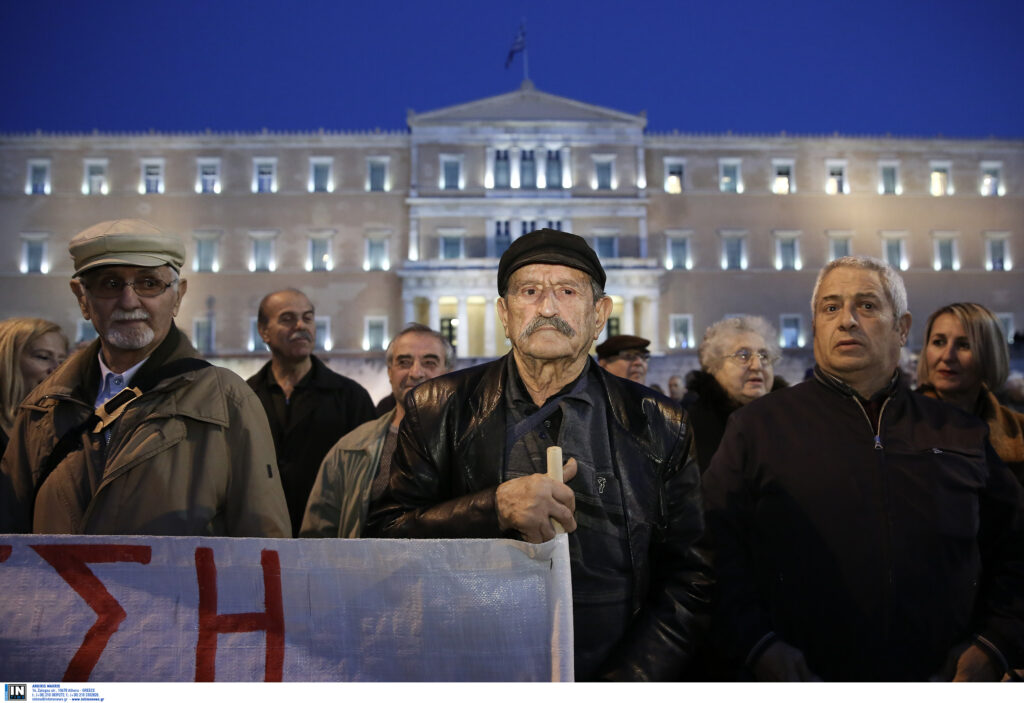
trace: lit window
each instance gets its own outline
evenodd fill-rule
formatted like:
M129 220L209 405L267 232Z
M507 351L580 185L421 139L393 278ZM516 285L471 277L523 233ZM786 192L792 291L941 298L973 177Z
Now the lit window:
M743 193L743 185L740 159L719 159L719 188L721 192L738 193Z
M1012 270L1012 261L1010 249L1010 232L985 232L986 250L986 270L993 271L1008 271Z
M501 189L506 189L510 188L511 182L511 168L508 150L496 150L494 160L494 188Z
M85 159L83 169L82 193L86 195L106 195L109 191L108 179L107 175L108 171L108 159Z
M614 190L617 186L617 182L615 176L615 160L613 156L602 155L593 157L594 169L594 175L592 183L593 190Z
M605 328L606 330L606 337L613 337L621 334L621 319L617 316L612 316L607 319Z
M520 154L520 188L525 189L537 189L537 166L533 150L523 150Z
M196 254L193 260L193 269L197 272L215 273L219 271L219 243L220 231L197 231L195 235L196 247Z
M902 186L899 179L899 161L879 161L879 176L878 193L882 195L898 195L902 194Z
M909 266L906 247L907 236L905 232L881 232L883 243L883 258L889 265L898 270L907 270Z
M273 272L276 268L274 245L274 240L276 236L276 231L254 231L249 233L251 238L251 256L249 264L249 270L255 272Z
M802 319L800 315L794 314L782 314L780 317L780 345L785 348L795 348L802 347L804 343L801 327Z
M849 232L827 232L828 242L828 251L829 261L844 257L851 255L852 249L851 243L853 238Z
M545 171L546 179L546 187L549 189L559 189L563 188L563 168L561 150L547 150L547 154Z
M315 327L315 340L316 348L322 351L328 352L333 349L333 341L331 335L330 322L330 318L325 316L316 316L314 321Z
M386 317L370 316L364 317L364 332L363 349L366 351L384 350L387 343L387 321Z
M388 239L384 237L378 237L374 236L366 239L366 255L363 268L367 271L376 270L389 270L390 266L388 247Z
M31 232L21 234L22 246L20 269L21 273L48 273L50 269L47 254L47 241L50 235L40 232Z
M800 270L802 267L799 248L799 232L785 232L777 231L775 234L775 268L778 270Z
M722 242L722 247L721 266L723 270L742 270L747 268L747 260L745 242L746 240L745 233L727 232L723 232L721 236Z
M366 190L370 192L386 192L390 190L389 173L389 157L371 157L367 159L367 173Z
M935 232L933 235L933 248L934 254L933 269L937 271L952 271L959 270L960 266L957 243L957 233L953 232Z
M692 315L688 314L670 314L670 329L669 348L692 348L694 345L693 332L693 322Z
M317 233L311 235L308 242L308 257L306 263L306 271L329 271L333 270L334 264L331 254L331 240L333 232Z
M1002 177L1002 162L987 161L981 163L981 177L979 189L982 196L987 197L995 197L1005 195L1005 187Z
M831 195L846 194L850 192L849 185L846 174L847 164L845 160L826 160L826 174L827 174L825 187L826 193Z
M687 270L692 268L692 263L690 251L690 231L670 231L666 233L666 256L665 265L666 269Z
M439 188L446 190L462 190L464 186L462 163L463 160L461 156L446 155L441 155L440 160L441 170Z
M197 193L206 194L217 194L221 192L220 165L220 158L199 158L197 161L197 176L195 189Z
M277 162L276 158L255 158L253 161L253 170L252 193L275 193L277 190L277 185L276 170Z
M664 161L664 191L671 194L678 194L683 191L685 162L681 159L675 158L666 158Z
M164 192L164 158L155 159L142 159L141 164L142 177L139 189L140 194L159 194Z
M932 161L930 164L930 193L934 196L953 195L954 193L951 176L951 164L947 161Z
M776 194L787 194L796 192L794 176L795 165L793 160L789 159L773 159L772 164L772 192Z
M307 187L309 192L333 192L334 188L333 171L333 159L329 157L310 157L310 164L309 179Z
M31 195L39 195L50 194L51 191L50 160L46 159L32 159L28 161L25 193Z
M215 348L214 331L214 321L212 317L202 317L193 319L193 341L197 350L201 353L207 355L213 353Z

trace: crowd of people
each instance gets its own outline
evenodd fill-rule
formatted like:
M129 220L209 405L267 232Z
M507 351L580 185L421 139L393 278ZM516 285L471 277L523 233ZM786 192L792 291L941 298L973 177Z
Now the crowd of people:
M930 315L915 380L899 369L911 322L904 282L889 265L868 257L843 257L824 266L811 293L815 366L809 379L789 387L773 370L780 357L776 331L764 318L726 318L708 327L698 351L701 370L668 380L668 395L646 385L650 341L633 335L613 335L591 351L612 312L602 262L582 237L546 228L521 236L502 254L497 273L497 312L513 349L503 358L454 372L455 350L441 333L414 322L401 330L386 348L391 402L375 406L366 390L316 358L314 303L299 289L274 290L258 305L258 330L272 358L247 381L204 360L173 322L188 286L181 274L186 252L180 239L141 219L94 224L71 239L71 290L99 337L70 356L59 325L20 317L0 323L0 439L0 533L188 535L326 538L514 538L538 543L555 537L555 522L568 533L573 595L575 671L579 680L1002 680L1024 665L1024 417L995 397L1009 374L1007 343L992 312L975 303L951 303ZM566 460L561 481L547 475L546 449L559 445Z

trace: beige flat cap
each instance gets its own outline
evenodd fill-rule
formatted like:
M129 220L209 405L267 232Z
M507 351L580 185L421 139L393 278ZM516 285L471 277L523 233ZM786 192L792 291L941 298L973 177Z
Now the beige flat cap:
M91 269L103 266L122 265L146 267L170 266L178 272L184 263L185 251L183 243L175 236L162 231L152 224L142 219L119 219L99 223L80 232L70 241L69 250L75 266L75 277Z

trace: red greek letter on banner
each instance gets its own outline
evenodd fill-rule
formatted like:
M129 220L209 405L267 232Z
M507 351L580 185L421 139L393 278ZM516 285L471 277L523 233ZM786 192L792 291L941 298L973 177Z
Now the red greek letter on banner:
M12 552L12 546L8 545L0 545L0 563L6 561L10 556Z
M87 681L111 636L118 630L120 624L126 617L125 611L86 564L93 563L134 562L147 565L151 558L151 547L138 545L80 545L56 544L52 545L32 545L33 549L56 570L59 575L74 589L97 614L98 618L86 634L81 645L72 658L63 676L63 681Z
M218 633L266 631L265 681L281 681L283 677L285 638L280 562L278 553L273 550L262 550L261 559L264 581L264 612L218 614L217 572L212 549L201 546L194 551L199 594L199 629L196 650L196 668L195 681L215 681L215 665Z

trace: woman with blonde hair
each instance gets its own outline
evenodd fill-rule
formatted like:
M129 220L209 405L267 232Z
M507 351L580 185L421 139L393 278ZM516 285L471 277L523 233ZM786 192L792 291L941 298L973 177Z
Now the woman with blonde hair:
M38 318L11 318L0 322L0 456L6 448L18 408L24 397L65 360L68 350L68 341L57 324Z
M990 441L996 453L1024 483L1024 415L1000 404L994 394L1006 381L1009 371L1009 353L1001 325L988 309L977 303L963 302L946 305L932 313L926 324L925 345L918 362L919 392L949 403L988 422L990 430Z

